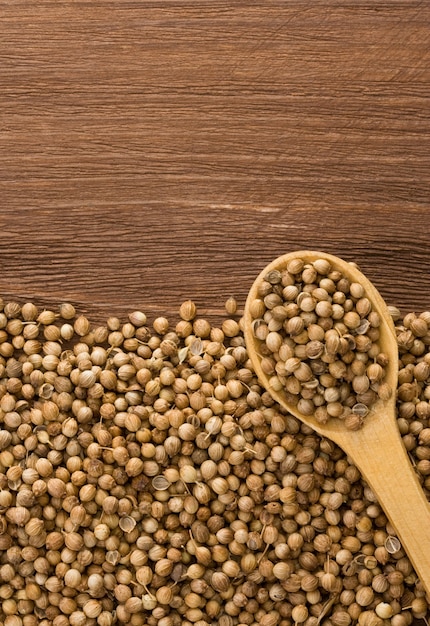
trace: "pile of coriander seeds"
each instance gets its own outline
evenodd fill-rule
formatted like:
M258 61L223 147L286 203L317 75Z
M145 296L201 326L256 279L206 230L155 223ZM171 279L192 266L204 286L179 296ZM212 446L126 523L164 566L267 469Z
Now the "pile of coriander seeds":
M234 299L226 301L226 318L216 327L200 316L193 302L183 302L176 320L150 319L137 310L124 321L112 316L104 325L94 325L67 303L55 310L40 310L33 303L0 302L0 626L214 626L407 626L430 615L425 592L374 494L342 451L281 408L259 384L246 351L241 320ZM399 431L426 495L430 498L430 313L401 315L391 307L398 335L400 363L397 406Z

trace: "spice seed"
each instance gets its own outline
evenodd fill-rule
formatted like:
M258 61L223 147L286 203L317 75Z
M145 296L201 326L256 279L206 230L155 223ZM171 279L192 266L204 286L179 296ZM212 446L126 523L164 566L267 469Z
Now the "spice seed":
M359 625L409 626L415 620L428 619L429 607L421 585L388 520L355 466L334 443L323 439L276 404L259 383L248 358L240 319L224 319L218 328L199 316L193 302L182 304L178 321L161 316L149 323L144 312L135 311L124 321L114 316L96 328L70 304L43 312L31 303L0 303L0 622L8 626L181 626L228 626ZM349 284L324 261L310 265L294 261L286 274L275 272L265 278L260 299L253 304L255 330L266 344L265 367L275 383L299 395L304 410L316 409L321 422L342 415L346 375L362 393L358 401L352 384L348 389L350 414L343 417L355 429L370 411L363 399L377 384L383 396L384 355L374 351L378 325L360 285ZM430 329L430 313L401 315L392 307L399 347L398 426L422 486L430 500ZM285 325L292 331L292 341L278 340ZM225 307L229 315L236 315L236 303L229 299ZM307 291L299 290L295 274L300 274ZM350 352L363 350L364 357L350 359Z
M286 269L269 272L258 284L256 302L263 304L258 307L258 317L253 315L257 308L252 302L250 308L254 336L258 343L257 353L261 355L263 369L270 375L270 386L273 391L279 391L284 388L289 392L288 402L304 415L315 415L317 420L322 423L331 418L342 419L348 429L356 430L364 424L365 412L353 414L352 406L358 404L370 407L378 397L385 397L384 379L385 368L379 343L379 314L374 310L361 284L351 282L340 272L334 271L326 259L318 259L310 264L298 258L289 262ZM339 392L340 402L329 400L324 392L326 374L334 375L333 389ZM426 336L426 321L419 318L419 324L414 320L411 324L417 336ZM299 381L292 387L290 373ZM286 285L285 290L279 291L279 283Z

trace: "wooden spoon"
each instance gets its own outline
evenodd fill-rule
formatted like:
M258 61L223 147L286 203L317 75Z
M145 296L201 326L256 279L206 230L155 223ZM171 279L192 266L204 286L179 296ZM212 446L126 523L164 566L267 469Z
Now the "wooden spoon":
M244 332L248 353L260 382L279 404L322 436L331 439L343 450L358 468L376 496L385 513L395 530L419 578L430 597L430 506L421 487L404 448L397 425L395 405L398 376L398 349L393 322L383 298L372 284L355 266L329 254L312 251L296 251L278 258L268 265L257 278L250 290L244 310ZM381 317L380 338L381 349L389 358L385 380L392 389L391 399L384 401L379 399L372 405L361 429L354 431L347 429L341 420L332 418L325 424L318 423L313 416L305 416L287 402L284 391L276 391L270 388L269 378L261 368L259 351L260 341L254 337L250 304L259 297L258 286L269 271L283 270L291 260L298 258L310 263L318 259L325 259L351 281L359 283L364 287L367 297Z

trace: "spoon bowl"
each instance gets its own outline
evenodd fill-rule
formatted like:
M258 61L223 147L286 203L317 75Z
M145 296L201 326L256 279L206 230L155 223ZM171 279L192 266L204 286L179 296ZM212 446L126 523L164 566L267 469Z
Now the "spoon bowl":
M335 442L358 468L373 491L398 537L429 597L430 593L430 506L409 460L398 429L396 419L396 393L398 377L398 349L394 325L385 302L373 284L353 265L335 256L320 252L304 250L294 252L281 256L265 267L253 284L249 292L244 311L244 335L249 356L261 384L281 406L320 435ZM387 400L379 399L372 404L361 428L357 430L349 430L342 419L330 418L324 425L312 415L305 415L288 401L288 396L283 389L273 389L270 379L261 366L261 341L255 337L252 326L251 304L259 297L259 286L268 272L284 270L293 259L300 259L310 264L320 258L328 261L333 269L339 271L352 282L361 284L366 296L381 319L379 345L388 358L384 380L393 392Z

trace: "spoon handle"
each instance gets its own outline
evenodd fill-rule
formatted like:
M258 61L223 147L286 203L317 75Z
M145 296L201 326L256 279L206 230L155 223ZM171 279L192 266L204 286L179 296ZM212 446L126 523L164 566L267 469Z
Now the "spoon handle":
M382 406L375 415L369 416L369 422L360 430L350 433L339 433L336 438L337 442L345 451L360 470L366 481L377 496L378 501L395 530L400 541L428 595L430 598L430 504L427 499L409 460L393 418L392 408Z

